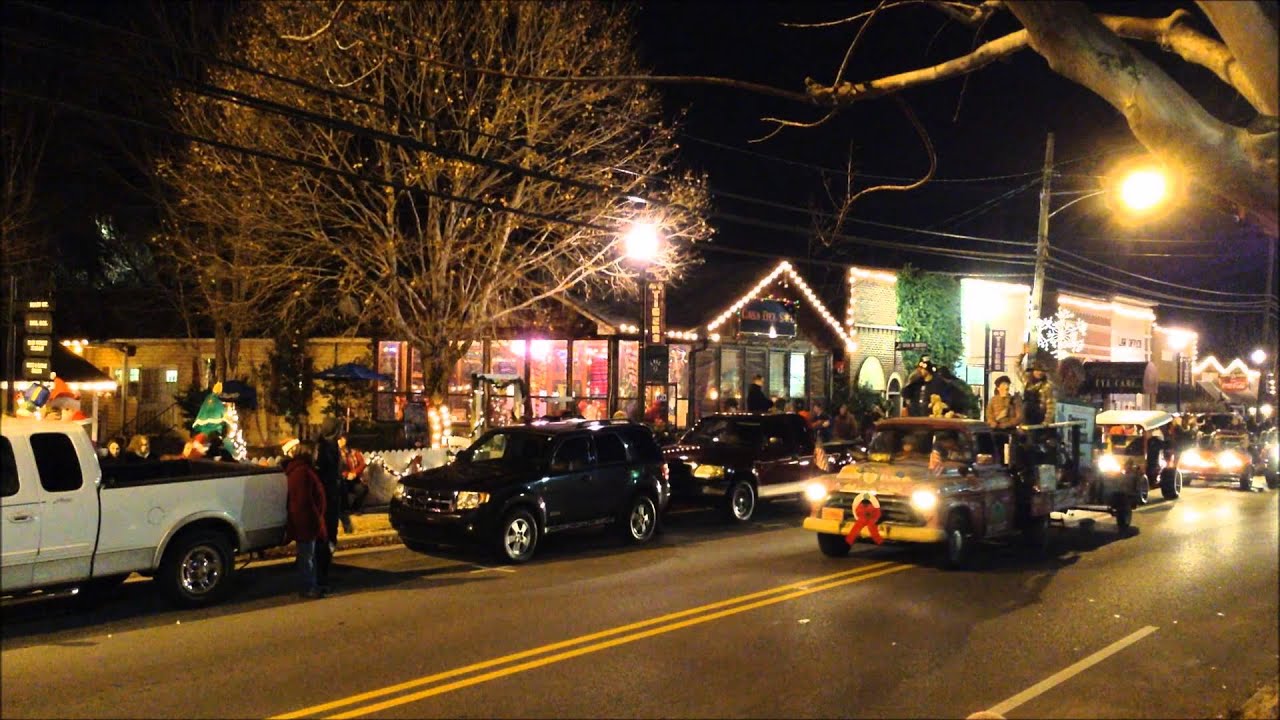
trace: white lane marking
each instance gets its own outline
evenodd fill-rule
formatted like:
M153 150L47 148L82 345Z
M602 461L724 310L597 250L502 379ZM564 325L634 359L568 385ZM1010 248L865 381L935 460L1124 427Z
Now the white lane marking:
M1049 690L1155 632L1158 628L1154 626L1146 626L1056 673L987 710L987 712L1002 715Z

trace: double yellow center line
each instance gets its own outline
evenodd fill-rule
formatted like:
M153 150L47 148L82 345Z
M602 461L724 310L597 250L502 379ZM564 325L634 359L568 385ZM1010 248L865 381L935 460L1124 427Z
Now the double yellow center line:
M280 719L316 716L343 707L349 708L328 717L339 718L361 717L387 709L599 651L827 590L908 569L912 567L884 561L857 568L784 585L545 645L321 704L274 716ZM436 683L461 676L469 676L441 684Z

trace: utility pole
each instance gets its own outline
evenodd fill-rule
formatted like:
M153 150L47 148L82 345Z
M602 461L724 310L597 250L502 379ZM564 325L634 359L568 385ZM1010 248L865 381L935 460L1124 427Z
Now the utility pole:
M1048 252L1048 238L1051 192L1051 180L1053 172L1054 136L1052 132L1047 135L1039 203L1039 213L1034 277L1028 319L1028 325L1024 341L1028 346L1028 351L1024 362L1028 363L1034 358L1036 347L1033 338L1035 331L1034 323L1040 318L1041 312Z

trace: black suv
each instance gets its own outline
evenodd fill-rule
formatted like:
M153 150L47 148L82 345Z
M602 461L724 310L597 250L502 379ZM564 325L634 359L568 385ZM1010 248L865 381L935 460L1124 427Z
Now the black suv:
M670 499L666 465L650 430L638 424L582 421L498 428L484 434L449 465L405 477L396 488L389 507L390 522L408 548L422 552L437 544L481 543L490 545L504 562L523 563L531 558L542 535L564 530L616 524L626 541L643 544L656 534L660 514Z
M727 413L704 417L681 439L680 444L665 449L664 453L671 464L670 472L673 496L678 499L719 504L732 520L748 521L754 512L757 498L800 498L810 481L827 473L827 464L815 464L815 443L803 418L796 414Z

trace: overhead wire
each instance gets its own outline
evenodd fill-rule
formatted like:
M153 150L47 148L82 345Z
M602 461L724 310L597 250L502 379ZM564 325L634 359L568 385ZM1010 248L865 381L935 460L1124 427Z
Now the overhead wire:
M415 142L414 139L379 131L349 122L222 88L206 83L209 97L221 97L230 101L255 106L262 110L319 123L337 123L336 128L353 133L370 133L385 141L395 143ZM981 259L1012 264L1032 264L1029 260L1017 255L962 250L957 248L926 248L898 242L880 241L838 233L837 239L858 244L889 249L898 252L933 254L952 258ZM135 125L162 132L170 131L175 135L194 142L203 142L226 149L236 150L316 170L328 171L350 178L373 182L395 187L396 183L379 181L367 177L277 155L236 146L145 123L134 122ZM495 203L486 203L482 201L400 185L400 189L419 191L431 196L534 218L603 230L607 228L541 213L517 210ZM851 222L912 233L925 234L962 240L1033 247L1034 243L941 232L855 218L847 218ZM240 65L205 54L187 50L156 40L160 44L245 70L311 90L350 100L369 102L357 96L321 87L292 78ZM1054 248L1059 252L1099 266L1137 278L1180 289L1232 297L1259 297L1253 294L1227 293L1176 284L1114 268L1061 248ZM489 160L494 168L536 177L553 182L561 182L596 191L610 191L610 189L599 185ZM713 211L710 215L734 222L793 233L810 234L810 230L763 221L727 213ZM785 210L814 214L811 210L743 195L710 189L713 194ZM485 164L486 159L424 143L418 149L428 152L448 153L459 161ZM55 11L47 11L65 18L81 21L138 38L148 39L142 35ZM939 182L975 182L997 179L1025 177L1034 173L1020 173L1006 176L989 176L985 178L934 179ZM753 155L794 163L788 160L711 141L706 142ZM112 115L80 106L80 111L106 115ZM463 132L479 132L462 126L449 128ZM16 4L42 11L47 10L20 2ZM29 99L57 102L50 99L28 95ZM508 142L513 139L492 135L496 139ZM1078 162L1091 156L1086 156L1062 163ZM819 169L836 171L832 168L809 165ZM1182 300L1187 299L1165 294L1164 297ZM128 123L131 119L118 116L113 116ZM1032 182L1013 192L1017 192L1036 183ZM38 50L42 49L27 45L29 49ZM1119 281L1110 281L1114 285L1119 285ZM296 112L301 115L290 115ZM877 176L887 178L893 176Z

